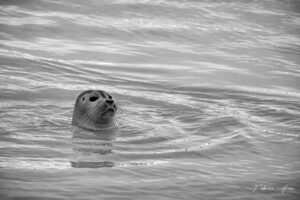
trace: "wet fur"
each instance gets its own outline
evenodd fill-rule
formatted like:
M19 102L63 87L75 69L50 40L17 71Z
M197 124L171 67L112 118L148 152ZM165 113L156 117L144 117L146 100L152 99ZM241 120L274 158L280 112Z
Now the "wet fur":
M112 96L106 92L101 90L88 90L81 93L77 98L74 107L73 113L72 124L83 128L95 130L93 129L100 129L106 127L112 126L116 124L114 117L117 110L117 106L113 103L107 103L108 100L113 102ZM91 97L97 97L97 100L90 102ZM108 108L114 110L114 112L108 112Z

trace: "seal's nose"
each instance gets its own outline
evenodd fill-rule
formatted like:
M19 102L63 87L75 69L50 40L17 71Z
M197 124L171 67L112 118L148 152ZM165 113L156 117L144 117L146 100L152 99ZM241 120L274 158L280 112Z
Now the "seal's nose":
M111 99L105 100L105 102L109 104L111 104L115 102Z

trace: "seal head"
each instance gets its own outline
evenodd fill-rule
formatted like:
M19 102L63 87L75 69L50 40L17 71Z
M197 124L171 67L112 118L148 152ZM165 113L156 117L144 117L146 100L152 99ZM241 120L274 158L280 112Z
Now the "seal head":
M73 112L72 125L75 125L79 127L91 130L98 130L103 128L114 127L118 125L115 121L115 114L117 110L117 107L111 95L106 92L102 90L88 90L81 93L77 98L74 108Z

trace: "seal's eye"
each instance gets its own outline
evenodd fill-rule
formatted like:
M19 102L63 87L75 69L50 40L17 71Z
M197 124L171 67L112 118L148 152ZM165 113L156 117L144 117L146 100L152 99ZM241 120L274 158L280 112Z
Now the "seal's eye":
M85 97L83 97L82 100L83 102L85 99Z
M98 98L99 97L93 96L92 97L91 96L89 100L92 102L96 101Z
M112 99L112 96L109 95L108 98L111 99Z

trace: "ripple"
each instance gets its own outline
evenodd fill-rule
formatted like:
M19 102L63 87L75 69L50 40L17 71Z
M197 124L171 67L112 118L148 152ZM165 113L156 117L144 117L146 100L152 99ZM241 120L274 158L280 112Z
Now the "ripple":
M70 199L70 194L76 199L106 198L187 199L225 199L253 198L252 185L264 183L270 184L284 182L295 186L298 171L299 121L300 114L298 77L299 73L299 39L296 28L299 20L296 1L290 0L282 2L270 0L245 2L227 1L140 1L136 0L92 1L26 1L1 1L1 34L0 101L1 187L0 192L4 198L45 198ZM117 115L119 129L90 132L71 126L73 105L78 94L87 89L102 89L111 92L119 108ZM293 197L300 192L295 191L277 195ZM273 198L280 197L273 193L256 194Z

